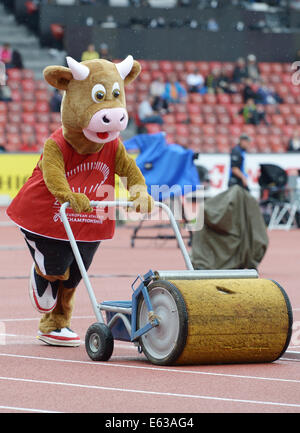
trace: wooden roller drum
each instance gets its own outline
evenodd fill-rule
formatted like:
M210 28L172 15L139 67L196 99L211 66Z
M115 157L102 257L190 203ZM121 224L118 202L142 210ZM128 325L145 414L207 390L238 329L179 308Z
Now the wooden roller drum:
M164 365L215 364L238 363L271 362L281 357L287 348L290 340L292 329L292 311L288 297L280 285L273 281L264 279L209 279L205 280L160 280L152 282L148 287L153 310L159 321L159 325L140 338L140 346L147 357L153 364ZM138 304L137 321L138 327L144 326L147 322L149 315L145 302L142 298Z

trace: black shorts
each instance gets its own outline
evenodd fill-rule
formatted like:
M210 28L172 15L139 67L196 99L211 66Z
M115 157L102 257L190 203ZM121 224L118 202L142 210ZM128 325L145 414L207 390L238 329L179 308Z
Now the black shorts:
M21 229L28 247L35 263L44 275L64 275L69 267L70 269L70 275L68 280L63 281L64 288L73 288L77 287L82 278L81 274L79 269L70 244L68 241L58 240L37 235ZM100 244L99 240L98 242L77 242L78 248L82 258L86 270L88 270L92 262L94 256Z

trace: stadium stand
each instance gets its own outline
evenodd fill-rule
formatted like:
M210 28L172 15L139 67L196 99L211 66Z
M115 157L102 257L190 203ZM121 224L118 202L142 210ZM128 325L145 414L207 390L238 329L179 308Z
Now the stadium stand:
M252 137L251 152L285 152L287 145L295 130L300 130L300 86L292 84L291 79L292 74L291 63L273 62L259 62L259 72L266 85L280 96L282 103L263 105L266 117L267 124L252 125L246 124L240 111L243 106L242 86L238 86L238 92L231 94L226 93L210 94L189 93L186 103L170 104L170 111L163 115L164 125L151 124L145 125L149 133L165 131L168 143L175 143L191 148L197 152L210 153L228 153L233 144L235 144L240 134L245 132ZM50 99L52 91L36 72L25 64L25 69L7 69L7 84L11 92L12 102L0 102L0 145L4 145L8 151L40 151L46 137L60 125L60 114L50 112ZM167 59L159 60L140 59L143 71L137 80L127 87L127 108L133 124L140 125L137 116L137 107L148 93L151 82L160 75L165 82L171 73L175 73L181 84L186 87L186 75L196 69L205 77L212 72L215 67L223 67L230 76L236 63L229 61L199 61L193 60L179 61ZM24 13L23 19L19 16L17 20L32 29L32 21L27 18L34 13L25 8L21 1L11 2L7 0L0 0L4 6L13 12L13 2L17 5L15 10ZM30 1L25 4L35 5L35 10L48 2ZM82 6L82 11L90 11L92 6ZM196 1L184 4L196 7ZM79 5L82 3L76 0L74 4ZM274 1L272 5L283 3ZM194 10L202 14L202 9ZM99 5L101 1L91 2Z
M253 138L251 152L282 152L286 150L288 141L293 134L294 129L300 128L300 87L292 85L290 65L277 63L268 64L260 63L258 68L269 88L277 92L285 103L279 104L264 105L268 124L252 125L245 124L244 120L239 112L244 103L241 94L207 94L189 93L187 103L171 104L170 113L163 115L164 125L150 124L146 126L148 132L166 131L168 143L177 143L193 149L198 152L228 152L241 133L245 132ZM7 84L11 90L13 102L0 102L0 120L1 142L5 142L8 151L30 150L39 151L46 137L60 125L60 114L50 112L49 101L52 94L47 84L42 80L36 80L30 70L21 70L9 69ZM207 74L215 67L215 62L186 62L181 64L177 62L167 61L149 61L141 60L143 71L138 80L127 87L127 107L131 119L136 119L138 103L148 94L150 82L160 75L166 80L169 72L175 72L181 80L183 85L185 76L195 66ZM227 63L228 70L232 70L233 64Z

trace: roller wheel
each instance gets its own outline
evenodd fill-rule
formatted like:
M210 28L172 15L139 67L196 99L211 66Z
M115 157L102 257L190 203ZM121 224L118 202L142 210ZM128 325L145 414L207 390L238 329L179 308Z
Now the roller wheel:
M151 363L159 365L173 365L185 347L188 329L188 317L185 303L178 289L173 285L166 281L157 281L152 283L148 287L148 291L153 309L154 313L158 316L159 325L140 337L140 345L143 352ZM145 325L148 321L148 310L142 295L138 303L137 316L137 328L139 329Z
M113 351L114 345L114 341L112 333L109 327L103 323L98 323L98 322L91 325L88 329L86 333L85 340L85 344L86 350L90 358L95 361L107 361L111 356Z

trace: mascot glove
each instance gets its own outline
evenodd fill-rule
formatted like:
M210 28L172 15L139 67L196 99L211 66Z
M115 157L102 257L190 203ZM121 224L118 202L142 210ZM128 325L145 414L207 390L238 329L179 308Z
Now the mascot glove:
M133 210L136 212L147 213L151 213L155 206L153 198L147 193L147 188L145 188L145 186L138 185L134 185L129 189L130 197L130 201L134 201L134 205Z
M88 212L92 212L93 208L90 204L90 200L89 199L85 194L81 193L72 193L68 198L69 204L70 202L70 207L77 213Z

